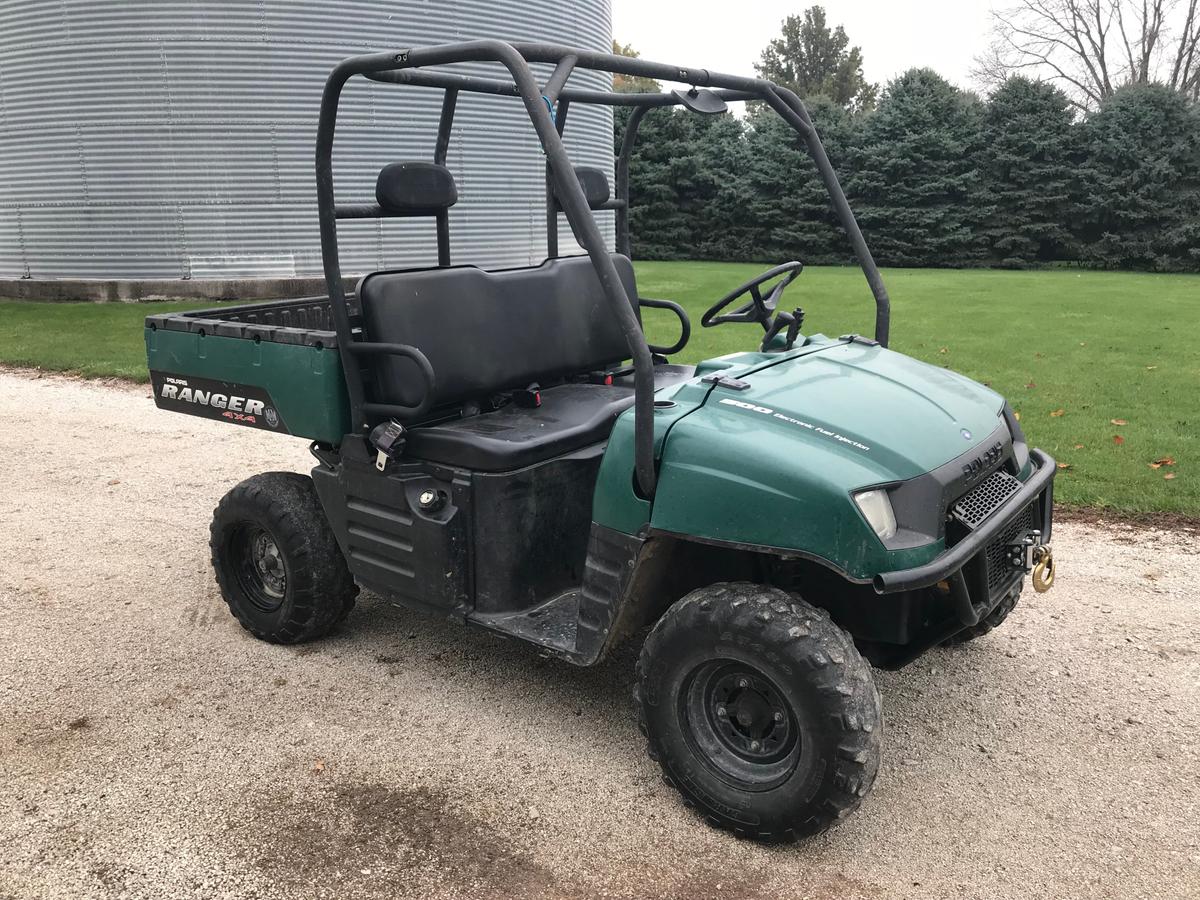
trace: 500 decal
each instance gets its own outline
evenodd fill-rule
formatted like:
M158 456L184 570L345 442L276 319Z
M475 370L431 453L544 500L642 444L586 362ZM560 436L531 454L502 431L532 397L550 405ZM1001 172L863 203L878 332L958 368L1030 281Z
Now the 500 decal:
M870 447L860 442L818 425L783 414L770 408L730 398L724 398L718 401L722 404L733 406L771 417L812 431L820 435L863 451L870 451Z
M156 405L161 408L269 430L288 432L266 389L257 386L218 381L194 376L182 376L151 370L151 377Z

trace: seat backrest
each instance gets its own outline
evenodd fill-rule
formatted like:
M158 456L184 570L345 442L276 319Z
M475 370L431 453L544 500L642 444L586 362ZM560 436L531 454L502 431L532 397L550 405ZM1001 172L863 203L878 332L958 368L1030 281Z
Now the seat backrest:
M627 341L610 307L589 257L553 258L536 267L489 272L472 266L376 273L365 276L356 288L367 340L411 345L421 350L429 360L435 376L434 406L444 406L568 375L598 370L630 358ZM412 405L421 399L423 383L412 363L403 357L378 357L379 401ZM637 293L632 264L626 256L613 254L613 261L636 313Z
M604 208L610 198L610 188L606 174L600 168L579 166L573 170L583 192L589 208L594 210Z
M446 166L429 162L407 161L386 165L380 170L376 185L376 199L382 210L405 215L422 215L433 216L454 206L458 198L456 185L451 172Z

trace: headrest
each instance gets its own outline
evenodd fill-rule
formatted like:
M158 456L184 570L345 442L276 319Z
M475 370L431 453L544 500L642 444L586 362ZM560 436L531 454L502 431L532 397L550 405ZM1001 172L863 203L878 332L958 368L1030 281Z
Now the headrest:
M446 166L428 162L411 161L388 164L380 171L376 186L376 198L380 207L388 212L422 215L433 215L454 205L457 200L457 190L452 174Z
M606 174L599 168L579 166L574 170L590 209L600 209L610 199L610 189Z

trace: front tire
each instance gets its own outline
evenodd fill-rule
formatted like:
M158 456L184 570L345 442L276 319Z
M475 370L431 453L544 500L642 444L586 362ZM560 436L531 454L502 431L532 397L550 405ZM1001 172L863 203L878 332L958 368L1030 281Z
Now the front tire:
M821 610L780 589L747 583L728 583L695 590L672 606L652 629L639 658L637 697L640 725L647 738L649 756L659 762L664 776L710 823L742 836L771 841L793 839L821 832L856 808L870 789L878 769L883 724L880 699L869 668L847 635Z
M209 534L212 563L222 595L239 624L256 637L272 643L293 644L321 637L350 612L358 591L326 518L310 478L296 473L274 472L253 476L228 491L215 510Z

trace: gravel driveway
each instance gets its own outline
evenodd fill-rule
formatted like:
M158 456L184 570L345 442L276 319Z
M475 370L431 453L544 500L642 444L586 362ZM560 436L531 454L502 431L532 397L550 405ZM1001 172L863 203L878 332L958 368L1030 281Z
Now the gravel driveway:
M0 446L6 466L0 504L0 898L53 897L812 897L1199 897L1200 888L1200 556L1195 535L1063 524L1055 535L1061 582L1047 596L1027 592L1006 627L971 646L935 651L901 673L877 673L887 719L884 764L871 797L841 828L797 846L765 849L701 825L660 781L630 717L633 647L595 670L578 670L487 634L388 606L368 594L345 626L324 642L290 649L258 643L240 630L219 601L207 560L208 517L219 496L241 478L267 469L308 469L304 443L154 410L147 389L0 373Z

